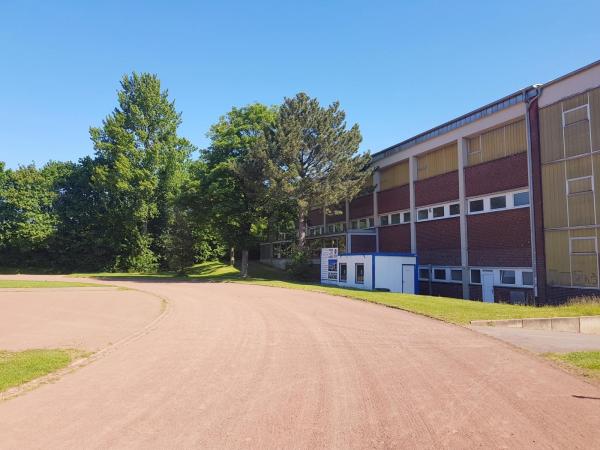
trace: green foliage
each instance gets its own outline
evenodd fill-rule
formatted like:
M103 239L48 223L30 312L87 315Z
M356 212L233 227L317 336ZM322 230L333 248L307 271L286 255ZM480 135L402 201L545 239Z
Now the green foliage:
M308 281L315 278L313 265L311 259L311 250L307 247L302 247L295 245L289 249L289 258L290 260L286 268L287 271L293 279L301 281Z
M325 108L319 105L319 101L299 92L294 98L286 98L280 109L275 127L260 140L252 156L257 161L264 164L272 199L279 200L294 200L297 213L300 246L304 246L306 217L312 207L326 207L354 197L362 190L371 174L368 168L370 161L369 154L358 155L359 145L362 138L357 124L353 125L350 129L346 129L345 114L337 101Z
M169 239L161 236L175 221L174 206L186 177L189 158L194 146L176 134L182 116L176 111L174 102L169 101L167 90L161 90L160 81L154 74L134 74L123 77L118 95L119 105L104 121L102 128L91 128L90 133L96 152L95 165L91 179L94 189L103 193L104 219L113 241L117 242L117 253L113 268L121 270L144 270L153 268L160 262L165 262L166 255L159 253L160 238Z

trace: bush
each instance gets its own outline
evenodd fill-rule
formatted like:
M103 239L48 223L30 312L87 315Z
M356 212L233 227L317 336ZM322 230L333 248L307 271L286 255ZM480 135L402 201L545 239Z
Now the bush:
M311 258L311 252L309 248L302 248L295 246L290 249L290 260L286 268L286 270L293 279L304 281L307 281L311 279L313 274L313 270Z

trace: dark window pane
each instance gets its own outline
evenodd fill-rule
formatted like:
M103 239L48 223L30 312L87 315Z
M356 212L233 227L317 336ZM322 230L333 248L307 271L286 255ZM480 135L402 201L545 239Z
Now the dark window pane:
M515 276L515 271L513 270L502 270L500 271L501 279L501 283L504 284L515 284L516 281Z
M339 266L339 273L340 271L339 277L340 281L346 282L347 280L347 264L345 263L341 263Z
M445 269L434 269L434 279L439 280L446 280L446 273Z
M419 277L420 279L425 280L429 279L429 269L425 268L420 268L419 271Z
M473 269L469 272L471 272L471 283L478 284L482 283L481 282L481 273L479 269Z
M386 216L380 216L380 220L381 226L385 226L389 224L389 216L385 215Z
M462 270L458 269L452 269L451 272L451 280L456 281L462 281Z
M400 222L400 214L398 213L391 215L391 223L394 224L399 224Z
M450 205L449 209L450 215L459 215L460 213L460 206L457 202L457 204L454 204Z
M444 217L445 214L443 205L442 207L437 207L433 208L433 218L437 218Z
M423 209L418 211L418 220L427 220L428 218L428 211L427 209Z
M360 263L355 264L355 282L358 284L364 284L364 264Z
M469 204L469 211L472 212L478 212L483 211L484 207L484 205L483 200L471 200Z
M533 285L533 272L524 272L522 273L523 285Z
M403 222L405 223L409 223L410 221L410 212L405 212L403 215Z
M490 209L501 209L506 207L506 196L499 196L497 197L492 197L490 200Z

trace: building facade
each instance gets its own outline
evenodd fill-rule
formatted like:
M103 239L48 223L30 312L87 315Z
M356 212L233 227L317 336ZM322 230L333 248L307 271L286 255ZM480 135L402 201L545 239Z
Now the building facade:
M313 210L309 218L308 236L315 248L334 246L349 252L411 252L419 256L419 289L420 293L478 300L534 304L559 303L575 296L600 294L598 252L600 196L596 196L596 187L600 188L600 113L600 61L547 83L529 87L374 154L372 192L335 207Z

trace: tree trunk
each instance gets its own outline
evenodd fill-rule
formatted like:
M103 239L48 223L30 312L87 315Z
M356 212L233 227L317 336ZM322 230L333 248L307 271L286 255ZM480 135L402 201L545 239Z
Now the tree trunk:
M230 263L229 261L230 266L234 266L235 262L235 248L232 246L230 249Z
M241 277L243 278L247 278L248 276L248 252L247 248L242 250L241 271Z
M305 216L304 212L300 212L299 214L298 221L298 245L300 249L304 249L306 242L306 229Z

